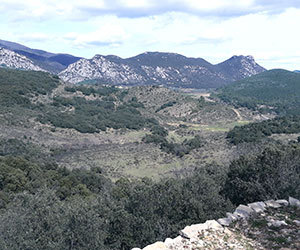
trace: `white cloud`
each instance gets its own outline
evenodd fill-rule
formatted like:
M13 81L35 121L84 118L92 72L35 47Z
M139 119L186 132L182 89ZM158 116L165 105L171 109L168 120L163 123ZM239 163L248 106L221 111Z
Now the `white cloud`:
M14 17L21 21L31 19L52 20L58 18L65 20L86 20L92 17L106 15L106 14L134 18L142 16L156 15L169 12L177 12L190 13L201 16L208 15L210 16L225 17L237 16L264 11L283 11L289 7L300 7L300 1L290 0L282 1L276 0L272 1L254 0L179 0L93 0L29 0L25 1L17 0L1 0L1 9L8 13L8 17Z
M186 0L186 2L187 6L191 8L195 8L201 11L214 11L214 10L230 8L232 9L247 8L252 7L254 3L254 0L242 0L238 1L230 0L223 1L225 0L208 0L210 1L204 0Z
M127 8L149 8L153 7L153 4L151 4L151 1L147 0L121 0L120 2L120 6Z
M114 54L124 57L134 56L145 51L157 51L174 52L194 57L202 57L214 63L222 61L235 54L251 54L266 67L274 67L276 63L286 65L290 68L297 63L300 56L297 51L300 43L300 38L296 26L300 22L300 1L286 0L288 1L222 0L166 0L162 1L151 0L75 0L71 2L67 0L30 0L26 1L14 0L2 0L0 9L3 14L0 18L0 38L26 44L25 45L46 50L72 53L76 55L90 57L96 54ZM8 22L10 18L14 19L14 23ZM291 6L299 8L287 8Z
M124 30L120 25L112 24L106 24L100 27L95 31L87 33L75 33L77 32L67 33L64 37L64 38L71 41L74 46L79 47L98 46L98 47L111 45L109 46L115 46L124 42L128 37L128 36Z

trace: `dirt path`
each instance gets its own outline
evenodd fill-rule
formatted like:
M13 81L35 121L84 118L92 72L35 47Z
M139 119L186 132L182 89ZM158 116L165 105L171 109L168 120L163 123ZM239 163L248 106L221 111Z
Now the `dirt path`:
M241 116L239 111L237 109L233 108L232 109L235 113L237 116L239 121L242 121L243 120L242 116Z

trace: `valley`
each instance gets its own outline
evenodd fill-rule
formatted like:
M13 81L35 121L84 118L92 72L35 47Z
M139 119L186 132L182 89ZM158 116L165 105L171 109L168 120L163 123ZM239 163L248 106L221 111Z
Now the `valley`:
M34 67L35 61L5 50L4 57L12 62L0 68L0 244L5 250L16 249L130 249L135 246L143 247L156 241L175 236L184 226L222 217L236 206L262 200L292 197L300 198L300 123L299 112L300 74L282 70L269 70L249 77L245 72L234 82L219 81L215 86L207 82L205 76L200 84L193 85L179 82L175 84L154 82L103 84L97 79L76 83L64 81L63 77ZM234 57L229 62L233 69L226 69L232 76L241 71L240 65L249 73L249 59L252 63L254 58ZM154 54L148 53L137 57L148 64L156 60L165 65L170 62L169 57L178 57L186 63L189 59L173 55ZM228 66L228 62L218 66L218 70ZM293 242L280 242L285 246L293 245ZM121 60L110 56L109 60ZM27 68L22 67L24 60Z
M204 99L200 93L175 91L163 87L151 86L132 87L124 89L115 88L108 91L108 96L102 97L91 92L97 92L97 85L81 87L82 92L91 89L96 90L84 94L80 91L70 92L69 88L74 88L64 83L59 83L56 87L47 94L38 94L31 98L32 105L42 107L42 109L22 107L22 111L12 108L1 114L2 120L0 125L2 140L16 139L26 144L32 144L54 160L61 166L71 169L90 169L96 167L101 168L107 176L115 180L121 177L136 178L149 177L155 179L185 175L198 166L213 162L227 164L232 160L239 156L240 152L229 144L226 139L226 133L235 126L243 125L250 122L264 120L268 116L263 116L256 112L243 108L237 109L230 105L222 102L218 99L213 99L206 94ZM51 124L53 117L74 114L74 110L81 107L73 106L71 101L79 98L91 101L92 105L104 98L120 98L120 95L125 103L135 100L139 107L138 109L142 116L154 119L168 132L167 139L170 143L179 144L186 140L199 136L202 142L201 147L192 150L187 154L177 157L172 154L164 152L154 143L145 143L142 138L151 133L149 127L129 129L125 127L119 129L109 128L99 130L90 128L84 131L86 125L77 129L80 120L75 120L74 127L64 128L64 124ZM46 123L38 121L42 111L52 115ZM68 104L57 104L57 101L63 101ZM120 102L120 99L114 99L114 103ZM75 119L85 119L82 115ZM12 117L11 112L16 112Z

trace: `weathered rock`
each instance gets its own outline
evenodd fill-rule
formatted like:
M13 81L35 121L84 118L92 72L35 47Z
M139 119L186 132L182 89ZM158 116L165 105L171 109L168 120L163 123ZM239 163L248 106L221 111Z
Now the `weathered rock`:
M251 215L255 213L255 211L251 208L247 206L243 205L239 205L236 209L234 213L234 215L237 215L242 218L247 218L251 216Z
M142 249L145 250L167 250L167 245L166 247L165 243L158 241L160 242L157 242L153 244L149 245Z
M280 208L281 206L281 204L273 200L267 200L269 201L265 201L265 203L267 207L276 208Z
M232 219L230 220L234 221L238 220L238 216L235 215L231 213L227 212L226 214L227 218Z
M208 229L219 231L223 231L225 229L215 220L209 220L204 223L207 225Z
M221 218L216 221L223 226L228 226L232 223L232 219L228 217L224 218Z
M180 237L182 236L177 236L177 237L173 239L169 238L166 239L164 243L165 243L166 247L169 249L181 249L184 244L190 240Z
M282 199L278 200L275 201L281 205L288 206L289 204L290 203L286 200Z
M248 208L249 207L255 211L257 213L263 213L261 212L265 211L266 204L263 202L256 202L248 204Z
M179 234L183 237L188 239L195 238L198 236L199 232L203 231L208 229L208 225L205 223L201 223L203 224L195 224L190 226L186 226L183 230L179 231Z
M293 220L293 224L294 223L298 226L300 226L300 221L298 220Z
M173 239L171 238L166 238L164 242L165 245L168 246L173 244Z
M299 200L292 197L289 197L289 202L290 206L293 206L300 207L300 201Z
M276 220L272 220L274 221L270 221L270 222L266 224L270 227L273 226L273 227L277 227L286 226L288 225L285 221L281 220L282 221Z

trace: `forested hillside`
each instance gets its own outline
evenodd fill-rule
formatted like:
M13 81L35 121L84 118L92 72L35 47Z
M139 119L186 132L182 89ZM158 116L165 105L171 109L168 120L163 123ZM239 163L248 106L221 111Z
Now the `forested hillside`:
M258 108L264 111L273 111L281 115L288 114L299 114L300 100L300 75L294 72L278 69L273 69L248 78L238 81L223 88L219 89L218 94L219 97L226 102L247 107L253 109Z

